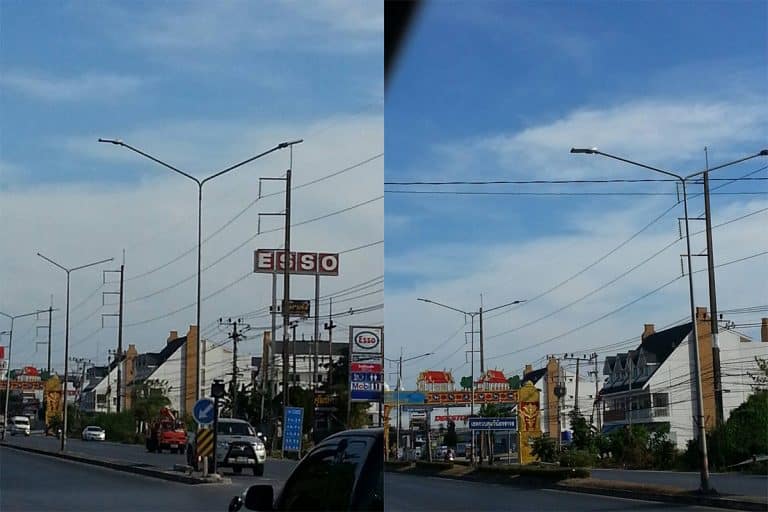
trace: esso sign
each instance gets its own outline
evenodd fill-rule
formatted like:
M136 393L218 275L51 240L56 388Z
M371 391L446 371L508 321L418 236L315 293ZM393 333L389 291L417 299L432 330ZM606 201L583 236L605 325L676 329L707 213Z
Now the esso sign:
M378 348L380 342L379 338L375 333L371 332L364 331L356 334L354 340L355 345L359 348L366 351L372 351Z
M288 271L293 274L337 276L339 272L339 253L299 252L289 252ZM261 249L254 252L254 273L280 273L285 271L285 252L278 249Z

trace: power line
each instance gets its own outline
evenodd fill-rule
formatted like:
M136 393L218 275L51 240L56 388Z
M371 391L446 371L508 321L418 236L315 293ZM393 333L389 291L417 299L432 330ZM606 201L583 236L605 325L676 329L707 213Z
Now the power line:
M629 179L602 178L604 179L566 179L544 180L540 179L514 180L503 179L499 180L486 180L432 181L385 181L383 185L410 186L426 185L433 186L460 185L488 185L511 184L597 184L624 183L674 182L678 182L676 179L656 178ZM768 180L768 178L754 178L744 177L742 178L710 178L710 181L737 181ZM757 171L766 169L767 167L763 167Z
M602 196L608 197L615 196L675 196L679 194L672 192L527 192L505 191L467 191L451 190L447 191L443 190L413 190L385 189L385 194L428 195L442 195L497 196L521 196L544 197L574 197L585 196L589 197ZM716 195L728 196L759 195L767 195L768 191L745 191L737 192L710 193L711 196Z

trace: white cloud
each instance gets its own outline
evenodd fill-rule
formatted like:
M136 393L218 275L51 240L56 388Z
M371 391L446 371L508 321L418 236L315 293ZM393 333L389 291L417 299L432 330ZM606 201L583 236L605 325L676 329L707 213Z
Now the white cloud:
M64 275L34 255L39 251L69 266L110 256L120 260L122 249L126 248L126 276L130 278L157 267L196 245L196 195L194 185L122 148L97 144L96 135L118 135L179 165L189 166L194 173L220 168L243 159L285 138L306 138L294 151L294 184L299 185L383 152L383 120L380 116L338 117L298 123L265 125L257 129L246 123L229 123L230 130L220 129L225 123L201 121L150 127L119 134L97 134L68 141L72 162L97 162L106 172L127 173L141 167L144 179L126 184L77 183L49 185L14 183L0 193L3 211L0 228L8 240L15 241L0 253L1 310L17 311L48 304L50 292L55 294L56 307L64 308ZM203 234L206 238L257 198L259 176L280 176L288 166L288 152L282 151L209 183L204 190ZM332 212L381 195L383 157L356 169L293 193L293 221L297 222ZM383 200L340 215L292 229L293 249L339 251L383 239ZM270 303L270 277L250 274L245 280L202 303L204 327L217 318L258 310ZM113 308L103 307L98 293L72 314L72 353L93 359L98 344L104 362L107 348L115 348L114 329L99 332L100 314L112 312ZM203 267L209 265L257 233L258 212L281 212L284 198L278 195L258 203L203 246ZM276 247L282 244L282 232L259 236L203 274L203 297L232 282L252 269L252 251L261 247ZM341 276L321 280L321 294L325 295L383 274L383 246L376 246L341 256ZM126 325L151 318L195 302L195 278L156 296L126 305ZM143 326L126 327L124 340L143 350L157 350L171 329L183 332L195 319L194 307ZM154 274L126 281L126 300L134 300L196 274L196 251ZM76 305L101 284L101 269L73 273L71 305ZM42 361L42 353L35 354L30 325L20 325L19 348L14 351L22 360ZM58 365L63 353L63 313L54 316L54 358ZM314 280L296 277L292 283L292 296L312 298ZM336 311L382 303L382 293L338 304ZM363 315L339 318L336 323L383 322L381 309ZM280 218L263 219L262 230L280 227ZM245 352L261 352L257 339L244 343ZM249 318L253 326L267 326L268 318ZM265 185L265 193L280 190L281 183ZM223 334L212 328L208 334L222 340ZM298 332L312 336L311 324ZM368 287L357 295L376 290ZM91 332L98 334L82 342Z
M98 101L104 101L136 92L142 85L144 80L133 76L105 73L87 72L76 76L66 77L47 75L38 72L10 71L5 70L0 76L0 84L5 88L26 96L47 101L77 101L81 100Z

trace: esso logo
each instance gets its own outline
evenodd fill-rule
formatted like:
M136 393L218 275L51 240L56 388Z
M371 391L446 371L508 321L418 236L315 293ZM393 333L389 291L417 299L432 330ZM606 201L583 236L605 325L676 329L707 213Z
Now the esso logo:
M379 345L380 341L379 336L372 332L368 331L364 331L355 335L354 342L358 347L364 350L372 350L376 349Z

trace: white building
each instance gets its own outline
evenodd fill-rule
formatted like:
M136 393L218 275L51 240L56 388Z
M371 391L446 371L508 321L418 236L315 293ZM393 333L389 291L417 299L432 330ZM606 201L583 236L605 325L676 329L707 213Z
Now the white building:
M646 325L640 346L635 350L606 358L603 372L606 378L601 394L604 411L603 431L607 432L630 424L642 424L651 431L668 424L672 439L680 449L685 448L687 441L696 438L695 422L697 403L694 380L694 357L691 322L656 333L653 324ZM753 392L751 373L756 374L758 367L754 357L768 358L768 319L763 319L762 342L754 341L734 331L721 328L718 335L724 420ZM705 428L715 427L717 416L716 393L710 323L706 308L697 308L697 323Z

